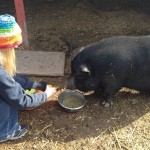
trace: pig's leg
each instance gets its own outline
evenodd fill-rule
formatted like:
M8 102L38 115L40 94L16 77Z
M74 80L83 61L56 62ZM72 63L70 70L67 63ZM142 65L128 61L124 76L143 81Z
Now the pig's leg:
M109 106L113 105L113 96L115 96L107 93L104 93L103 98L103 102L101 103L105 106L103 107L109 107Z
M104 90L102 89L98 89L94 90L94 95L98 96L102 96L103 97Z
M105 88L103 95L103 100L105 100L101 103L105 106L103 107L108 107L112 105L113 105L113 100L114 96L118 90L118 88L113 88L112 86L110 87Z

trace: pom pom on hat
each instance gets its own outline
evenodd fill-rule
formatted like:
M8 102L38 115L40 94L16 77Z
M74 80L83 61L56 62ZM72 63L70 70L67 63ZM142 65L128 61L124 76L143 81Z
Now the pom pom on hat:
M18 46L22 43L22 39L21 30L19 26L16 22L15 18L12 16L8 14L4 14L6 15L0 15L0 49L10 48L14 48Z

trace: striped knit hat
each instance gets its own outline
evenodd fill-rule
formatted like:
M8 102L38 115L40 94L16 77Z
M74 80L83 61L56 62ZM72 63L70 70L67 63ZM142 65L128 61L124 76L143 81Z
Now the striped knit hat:
M0 15L0 49L10 48L14 48L18 46L22 43L22 39L21 30L19 26L16 22L14 17L10 15L6 14L4 15Z

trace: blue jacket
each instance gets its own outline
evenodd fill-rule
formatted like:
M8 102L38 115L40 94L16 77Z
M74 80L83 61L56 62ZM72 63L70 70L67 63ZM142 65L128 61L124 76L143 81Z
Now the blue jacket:
M0 106L2 102L3 103L6 103L19 110L30 109L30 108L34 108L44 103L47 98L47 96L45 92L33 94L34 95L29 95L25 94L25 93L20 84L18 83L11 77L9 75L0 64Z

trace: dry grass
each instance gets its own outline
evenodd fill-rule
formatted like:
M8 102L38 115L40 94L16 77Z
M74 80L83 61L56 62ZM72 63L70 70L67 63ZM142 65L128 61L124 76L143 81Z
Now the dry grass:
M51 150L79 150L81 149L84 150L98 149L103 150L101 149L110 150L119 150L117 149L124 150L149 150L150 146L150 122L149 117L150 119L150 113L147 113L147 114L137 120L129 125L123 128L118 130L110 128L101 133L96 137L90 137L78 139L73 141L67 142L52 141L52 140L40 137L39 133L37 133L37 137L36 137L30 141L31 140L22 140L21 142L17 143L12 143L10 142L6 144L1 144L0 148L4 150L18 150L29 149L46 150L44 149ZM47 125L47 127L42 130L44 130L49 127Z

